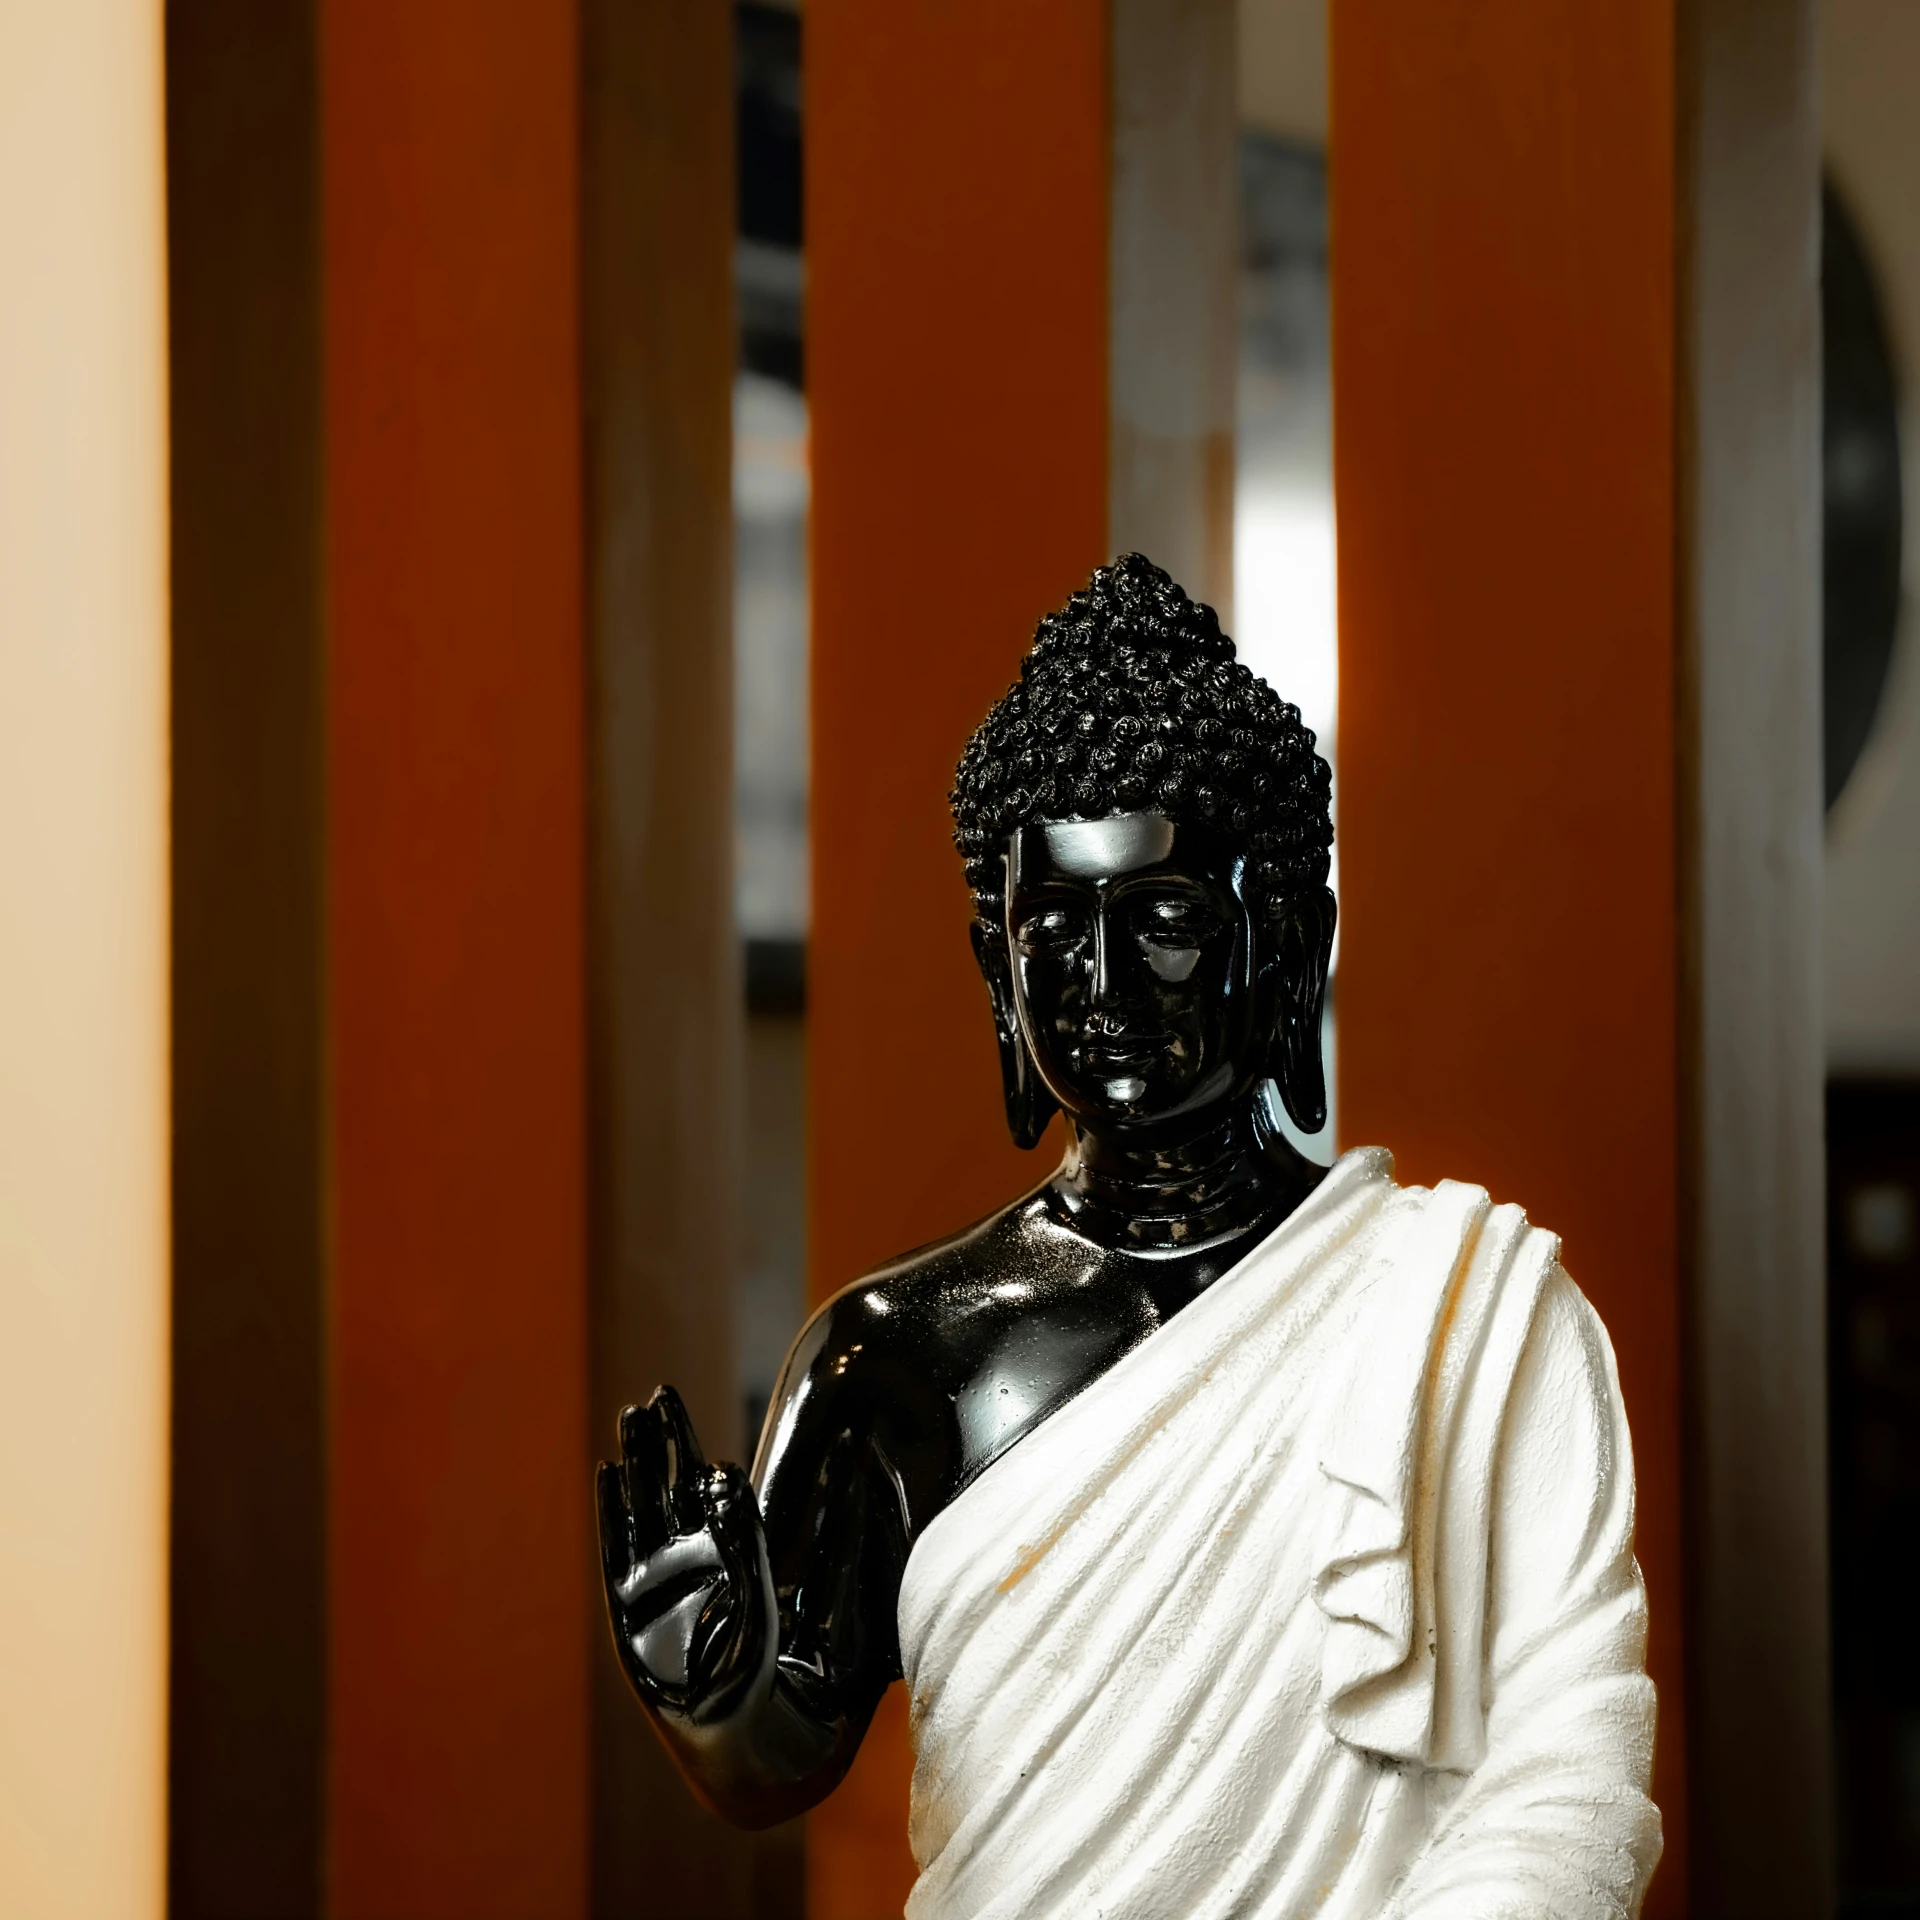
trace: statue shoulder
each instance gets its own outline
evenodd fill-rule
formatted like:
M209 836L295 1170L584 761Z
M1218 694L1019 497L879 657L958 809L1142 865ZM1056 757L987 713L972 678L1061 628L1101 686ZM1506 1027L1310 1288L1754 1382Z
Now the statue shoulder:
M1031 1194L963 1231L912 1250L842 1288L813 1312L788 1352L756 1461L756 1482L799 1478L811 1483L826 1455L880 1433L889 1433L888 1454L905 1477L904 1497L914 1517L935 1509L960 1467L954 1423L954 1397L977 1359L974 1337L988 1318L978 1310L987 1291L1025 1263Z
M957 1317L966 1318L969 1301L992 1287L1029 1272L1047 1223L1038 1188L961 1231L908 1251L841 1288L815 1309L790 1348L778 1400L808 1378L820 1387L872 1371L877 1361L911 1359L918 1365L937 1362L945 1345L940 1333Z
M997 1283L1016 1274L1030 1262L1049 1229L1042 1185L959 1231L907 1251L842 1288L817 1310L813 1319L858 1324L871 1319L933 1311L950 1302L955 1292Z

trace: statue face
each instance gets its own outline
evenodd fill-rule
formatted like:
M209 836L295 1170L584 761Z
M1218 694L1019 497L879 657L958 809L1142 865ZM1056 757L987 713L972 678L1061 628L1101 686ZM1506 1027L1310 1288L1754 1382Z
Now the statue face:
M1265 1069L1264 1035L1257 1032L1249 913L1241 897L1244 851L1205 827L1171 821L1156 813L1133 813L1095 821L1038 822L1009 838L1006 932L1014 1010L1041 1081L1071 1119L1094 1127L1177 1119L1243 1089Z

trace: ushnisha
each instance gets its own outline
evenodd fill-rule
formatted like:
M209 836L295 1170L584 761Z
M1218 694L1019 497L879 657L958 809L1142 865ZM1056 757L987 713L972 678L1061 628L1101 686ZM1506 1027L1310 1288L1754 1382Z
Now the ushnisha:
M600 1468L601 1533L610 1617L626 1674L696 1794L736 1822L765 1825L817 1804L843 1777L885 1687L905 1677L914 1739L912 1920L1402 1920L1526 1914L1592 1920L1636 1914L1662 1844L1648 1789L1654 1730L1628 1434L1607 1334L1560 1264L1558 1241L1474 1186L1400 1187L1385 1151L1362 1147L1323 1170L1288 1146L1277 1109L1309 1133L1325 1121L1320 1022L1333 929L1328 772L1297 712L1239 664L1214 615L1134 554L1042 621L1021 674L966 747L952 797L1013 1134L1027 1147L1063 1112L1066 1156L1042 1184L1001 1211L842 1290L811 1319L791 1350L752 1470L707 1465L671 1388L621 1419L622 1462Z

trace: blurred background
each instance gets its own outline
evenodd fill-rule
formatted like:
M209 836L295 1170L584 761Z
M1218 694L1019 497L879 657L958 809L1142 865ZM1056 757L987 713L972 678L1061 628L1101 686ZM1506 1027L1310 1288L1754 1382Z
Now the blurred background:
M714 1455L746 1458L808 1307L891 1253L965 1222L1045 1171L1007 1146L943 802L952 760L1044 613L1114 551L1138 545L1220 608L1245 660L1300 706L1336 772L1334 1112L1309 1155L1382 1139L1408 1179L1481 1179L1555 1228L1615 1337L1638 1446L1669 1853L1649 1913L1920 1915L1920 1659L1904 1642L1920 1579L1920 682L1908 585L1920 306L1920 11L1907 0L1031 0L956 10L678 0L0 0L0 1142L0 1908L29 1915L789 1917L896 1915L906 1894L904 1712L890 1699L847 1786L805 1823L745 1836L699 1810L659 1752L605 1645L586 1491L620 1406L673 1379Z

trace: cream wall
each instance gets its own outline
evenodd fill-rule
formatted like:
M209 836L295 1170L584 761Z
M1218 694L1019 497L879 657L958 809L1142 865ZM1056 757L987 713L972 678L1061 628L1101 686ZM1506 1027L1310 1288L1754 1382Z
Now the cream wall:
M0 0L0 1123L0 1912L26 1920L157 1915L163 1908L167 1441L166 484L161 6L158 0Z
M1328 122L1326 0L1240 0L1238 86L1240 121L1254 129L1310 146L1325 148Z
M1916 631L1913 582L1920 579L1920 111L1920 0L1826 0L1822 10L1824 140L1830 170L1856 219L1886 302L1903 393L1906 594L1894 664L1876 731L1829 821L1826 881L1825 983L1830 1059L1841 1068L1920 1071L1920 631Z

